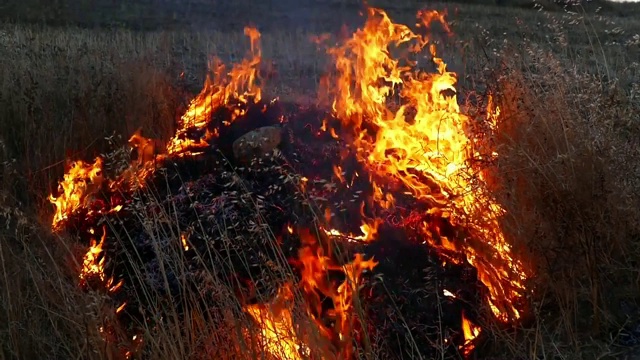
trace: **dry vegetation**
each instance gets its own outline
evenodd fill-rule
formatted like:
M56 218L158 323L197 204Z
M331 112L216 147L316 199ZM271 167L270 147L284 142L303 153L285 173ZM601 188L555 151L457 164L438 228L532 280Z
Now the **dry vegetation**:
M640 344L640 212L640 20L620 16L620 6L595 13L540 12L524 8L448 3L434 6L449 9L454 38L443 40L444 58L460 76L461 97L473 102L475 92L494 91L502 111L495 193L509 211L505 225L519 249L535 264L534 294L531 299L534 322L515 331L492 330L489 345L480 352L504 358L619 358L630 349L618 346L635 326L636 344ZM126 137L141 125L153 136L166 139L189 98L201 86L207 61L213 53L229 63L245 52L242 24L225 26L221 16L216 14L213 25L196 28L186 25L205 21L186 21L180 6L172 14L172 30L158 29L156 17L145 32L128 28L133 12L125 4L112 13L92 11L93 23L126 25L109 28L51 27L38 23L46 12L30 14L24 1L4 5L16 15L0 9L8 22L0 26L0 160L2 164L0 199L3 223L0 242L0 359L110 358L96 331L101 300L81 293L70 280L69 257L79 250L47 230L51 209L46 197L62 174L65 155L87 158L109 149L108 135ZM273 26L263 32L264 59L273 65L266 93L293 102L311 102L325 61L308 37L327 28L278 29ZM154 359L186 358L204 339L220 349L231 344L219 331L203 330L194 318L187 328L170 320L158 336L147 339ZM389 11L401 21L413 17L413 2L397 2ZM330 0L320 6L346 10L356 5ZM72 23L76 8L58 11ZM192 13L200 13L204 2L193 1ZM152 17L141 4L138 11Z

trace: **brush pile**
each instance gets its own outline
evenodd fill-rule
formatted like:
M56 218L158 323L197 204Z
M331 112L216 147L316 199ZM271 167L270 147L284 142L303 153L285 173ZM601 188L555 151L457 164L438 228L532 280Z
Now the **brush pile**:
M474 160L490 158L492 151L467 135L470 129L495 122L497 114L487 110L485 119L474 119L460 112L455 98L455 77L430 47L438 72L433 74L398 66L385 47L415 39L414 53L429 43L428 39L392 22L383 11L371 8L364 28L330 54L337 56L332 111L262 100L260 88L254 84L260 62L259 33L250 27L244 30L251 40L251 55L226 73L220 64L180 120L175 134L164 147L136 132L129 141L135 156L121 169L98 158L93 164L77 161L70 166L52 203L57 207L52 226L89 246L79 271L81 286L106 293L114 305L113 321L103 329L107 340L125 344L124 356L145 351L139 332L152 333L168 320L189 322L196 313L207 327L227 336L235 333L257 353L276 359L353 359L362 351L393 359L470 356L479 340L481 319L490 317L505 324L519 319L527 274L512 253L496 219L502 211L482 185L487 174ZM391 90L380 78L405 83L399 99L407 104L387 108L384 100ZM417 16L423 22L444 21L441 13L424 11ZM206 356L239 358L240 349L232 356L199 349ZM234 333L221 319L236 319Z
M366 323L359 329L375 340L378 352L392 358L404 357L406 349L419 348L423 356L436 355L443 351L453 356L462 348L465 339L461 330L463 312L473 317L481 303L476 270L470 265L442 266L436 254L416 240L417 234L397 223L386 222L380 225L376 242L361 242L336 231L328 233L319 221L324 208L336 214L333 223L340 224L348 235L353 224L360 224L359 197L367 191L366 181L351 190L330 181L333 163L345 146L332 136L319 135L323 114L317 109L299 109L282 124L283 112L278 102L251 105L251 109L270 108L268 112L250 110L245 117L239 118L227 129L230 137L223 137L196 157L165 157L155 171L135 187L113 186L123 181L102 181L85 204L60 223L59 228L83 244L97 244L96 238L104 234L94 261L102 266L99 272L83 269L83 286L94 291L105 290L113 300L119 328L128 329L135 335L136 326L161 319L158 303L146 303L145 299L162 299L183 316L193 307L193 293L205 314L224 310L215 304L220 298L220 286L224 285L242 307L272 301L283 284L293 276L299 281L301 275L296 266L302 242L295 228L311 229L320 242L333 250L330 256L339 266L346 265L355 253L377 260L375 268L364 277L361 290ZM247 161L233 158L232 144L240 137L264 126L278 127L284 135L277 148ZM325 312L334 307L329 297L323 297ZM267 117L253 118L254 114L272 114ZM154 296L141 295L141 289ZM222 318L222 313L210 317Z

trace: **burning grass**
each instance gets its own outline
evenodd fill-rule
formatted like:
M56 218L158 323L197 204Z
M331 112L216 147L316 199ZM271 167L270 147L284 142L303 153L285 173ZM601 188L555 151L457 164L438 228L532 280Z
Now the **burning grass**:
M508 354L523 356L604 355L626 350L637 336L637 199L637 158L637 85L608 80L597 66L591 75L578 65L569 69L547 50L525 41L523 52L506 45L492 54L501 64L483 76L485 91L472 99L451 97L459 88L438 52L424 32L392 23L383 13L373 12L367 25L330 51L329 107L289 107L268 98L279 91L255 81L268 52L257 46L263 36L247 27L251 49L245 61L236 61L233 68L212 67L215 73L192 103L179 111L178 131L150 135L167 141L148 140L138 131L129 142L138 155L132 163L127 152L102 155L97 162L73 163L60 189L49 198L59 210L52 220L57 239L48 239L37 225L17 209L4 206L9 225L3 237L15 243L2 246L3 284L15 282L3 296L5 323L21 325L5 329L7 353L18 358L48 354L88 358L141 356L145 358L407 358ZM278 151L251 164L234 161L231 142L249 130L265 125L282 127L284 135ZM382 50L391 42L424 51L415 68ZM435 71L419 72L425 59L435 62ZM419 19L438 20L437 13L423 12ZM18 201L5 191L4 204ZM618 73L634 74L633 64ZM390 90L402 90L390 98Z

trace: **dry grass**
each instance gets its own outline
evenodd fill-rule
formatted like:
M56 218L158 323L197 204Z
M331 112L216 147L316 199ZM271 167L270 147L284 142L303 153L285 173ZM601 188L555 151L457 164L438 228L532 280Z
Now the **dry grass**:
M611 345L619 340L617 331L632 323L638 308L638 235L640 215L636 208L638 197L638 149L637 136L639 129L636 117L640 107L636 94L634 100L614 81L606 81L597 76L563 68L555 57L534 46L526 46L524 50L539 61L525 73L521 73L519 59L503 66L496 81L503 115L499 145L501 156L497 166L500 189L496 191L510 213L505 223L517 245L529 254L538 275L534 285L536 291L532 302L537 320L535 328L523 329L524 338L515 351L550 358L572 354L576 358L612 356L618 349Z
M457 37L444 43L444 58L459 75L463 96L488 89L495 92L502 111L495 193L509 211L504 225L537 274L530 287L536 290L531 300L536 321L511 332L493 330L492 348L480 350L510 358L615 358L622 350L615 346L619 329L640 319L640 257L640 214L636 208L640 197L640 63L640 22L629 17L536 12L519 8L497 8L471 4L448 6ZM0 208L6 224L0 231L0 359L63 358L109 359L109 353L96 330L106 303L104 298L87 296L74 285L69 259L84 251L45 230L50 208L45 198L61 175L65 154L86 158L108 149L107 135L116 134L125 137L140 126L161 139L169 134L188 97L181 90L198 91L209 58L213 53L229 63L245 52L242 28L190 30L179 20L177 29L142 32L127 29L91 30L72 27L49 28L38 25L6 24L0 28L0 158L2 165ZM326 27L300 29L270 29L263 34L264 57L278 72L271 78L267 94L298 102L310 100L325 62L307 38ZM232 341L240 323L236 321L238 303L226 303L230 317L212 319L196 312L187 327L170 317L165 325L144 334L153 359L195 358L207 344L219 359L243 346ZM414 2L398 2L389 13L405 20L413 16ZM227 285L212 277L212 285L220 289L220 301L228 300ZM13 7L21 20L35 21L40 18ZM116 15L106 12L96 15L96 23ZM344 9L355 4L337 1ZM221 328L201 325L213 321ZM331 0L322 6L336 6Z

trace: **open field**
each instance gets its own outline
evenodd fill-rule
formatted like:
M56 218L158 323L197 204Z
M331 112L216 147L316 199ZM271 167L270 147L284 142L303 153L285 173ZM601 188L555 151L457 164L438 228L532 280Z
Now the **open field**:
M175 131L175 123L204 82L209 60L215 55L228 64L241 61L249 46L242 27L253 22L262 33L262 68L266 78L264 96L298 104L314 104L322 74L332 62L310 39L324 32L338 33L346 21L349 33L362 23L357 14L360 5L354 1L308 1L296 7L293 1L269 2L248 6L239 2L222 2L214 8L205 1L171 2L76 2L27 0L0 5L0 60L0 159L2 166L0 205L4 225L0 231L0 359L113 359L97 330L103 298L87 296L75 286L68 259L81 248L48 230L53 210L47 198L64 172L64 158L91 159L112 149L111 134L119 146L140 126L147 136L167 141ZM478 351L479 357L513 359L622 359L640 345L640 79L640 7L603 3L603 10L574 8L571 14L549 4L550 11L531 10L526 2L501 6L449 2L429 4L433 9L447 9L453 37L437 33L439 54L459 78L459 97L463 109L473 109L474 97L491 89L501 110L494 195L509 213L503 225L515 248L533 268L531 311L534 321L512 330L485 327L488 342ZM209 329L180 332L185 325L171 319L162 331L144 334L150 359L195 358L203 340L222 350L229 339ZM384 7L395 22L413 24L418 4L409 0L390 4L372 3ZM373 351L365 358L376 359Z

